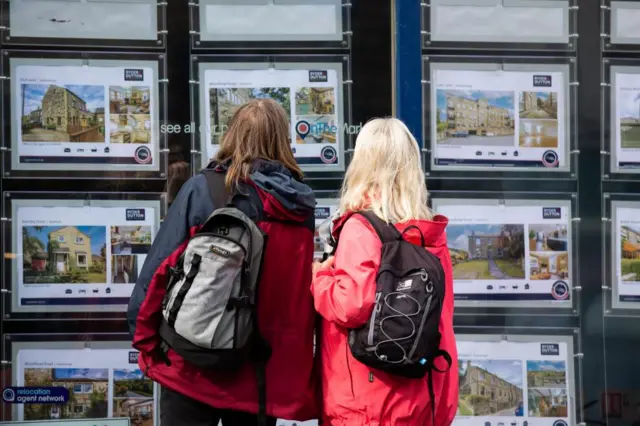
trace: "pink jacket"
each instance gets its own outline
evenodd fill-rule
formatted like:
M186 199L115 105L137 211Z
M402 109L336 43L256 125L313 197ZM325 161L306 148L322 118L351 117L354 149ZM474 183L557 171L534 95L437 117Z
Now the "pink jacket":
M347 342L348 329L364 325L371 314L374 304L376 274L379 266L382 245L374 230L364 218L356 215L348 219L342 229L333 267L322 269L315 274L311 288L316 309L323 318L318 348L320 352L325 425L338 426L424 426L432 425L431 406L426 379L408 379L390 375L367 367L353 358ZM431 221L412 221L396 226L401 231L410 225L416 225L424 235L426 249L440 258L446 275L446 293L439 330L442 335L441 348L449 353L453 360L451 367L446 373L433 372L433 381L436 398L436 426L447 426L451 424L456 413L458 398L458 360L453 328L453 291L451 259L446 244L445 228L448 222L447 218L439 215ZM415 244L421 244L419 235L415 229L407 232L404 238ZM446 364L441 358L435 361L439 369L446 369Z

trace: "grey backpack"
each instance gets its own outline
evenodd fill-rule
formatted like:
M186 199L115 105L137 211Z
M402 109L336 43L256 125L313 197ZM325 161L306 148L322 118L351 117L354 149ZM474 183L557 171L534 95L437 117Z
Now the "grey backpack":
M258 378L261 412L266 410L264 386L264 364L270 356L270 349L259 333L257 321L257 294L266 236L246 214L230 204L224 183L224 174L206 168L205 173L215 209L200 229L189 241L176 266L170 270L170 276L162 309L162 320L159 332L162 338L165 352L170 348L187 361L203 369L222 371L234 371L248 361L255 362Z

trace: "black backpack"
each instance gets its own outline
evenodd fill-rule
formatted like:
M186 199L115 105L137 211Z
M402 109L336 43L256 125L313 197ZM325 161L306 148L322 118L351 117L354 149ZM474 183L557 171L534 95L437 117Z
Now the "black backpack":
M439 258L424 248L424 237L421 233L422 246L418 246L405 240L403 236L392 224L387 224L371 211L355 212L364 218L372 225L383 244L379 270L376 275L376 287L375 306L368 322L363 327L349 330L349 345L354 358L365 365L390 374L408 378L421 378L428 374L428 384L432 405L432 413L435 418L435 399L432 382L432 371L446 372L450 367L452 360L448 353L440 349L441 336L439 332L440 319L445 296L445 274ZM440 356L449 364L445 370L437 369L434 362ZM404 232L412 228L420 230L415 226L409 226ZM340 226L334 233L339 234Z

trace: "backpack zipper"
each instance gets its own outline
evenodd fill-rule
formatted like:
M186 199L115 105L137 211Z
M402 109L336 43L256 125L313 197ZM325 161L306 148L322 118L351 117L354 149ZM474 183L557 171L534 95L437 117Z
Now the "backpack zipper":
M429 295L417 334L413 346L408 355L407 359L411 359L417 349L417 345L421 335L423 331L433 298L434 287L432 282L428 280L428 275L425 270L422 279L424 283L426 280L426 291Z
M368 346L373 346L374 330L375 321L377 314L381 311L381 307L380 300L382 293L378 291L375 296L375 303L374 308L371 315L369 323L369 327L367 341Z
M355 393L353 383L353 379L352 372L350 367L349 358L349 344L345 345L345 351L346 363L349 375L350 381L350 387L352 395L352 396L355 400Z

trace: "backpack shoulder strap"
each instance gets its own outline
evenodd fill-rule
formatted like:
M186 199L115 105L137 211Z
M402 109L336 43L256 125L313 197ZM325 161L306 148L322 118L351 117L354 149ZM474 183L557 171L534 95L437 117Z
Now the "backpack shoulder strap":
M209 168L202 171L206 179L210 197L213 203L214 210L225 207L230 203L232 196L227 189L225 183L225 173L217 171L214 169Z
M378 236L383 244L389 242L400 239L402 238L402 234L396 229L394 225L388 224L381 219L374 213L370 211L361 211L356 213L355 213L365 218L369 222L376 232Z

